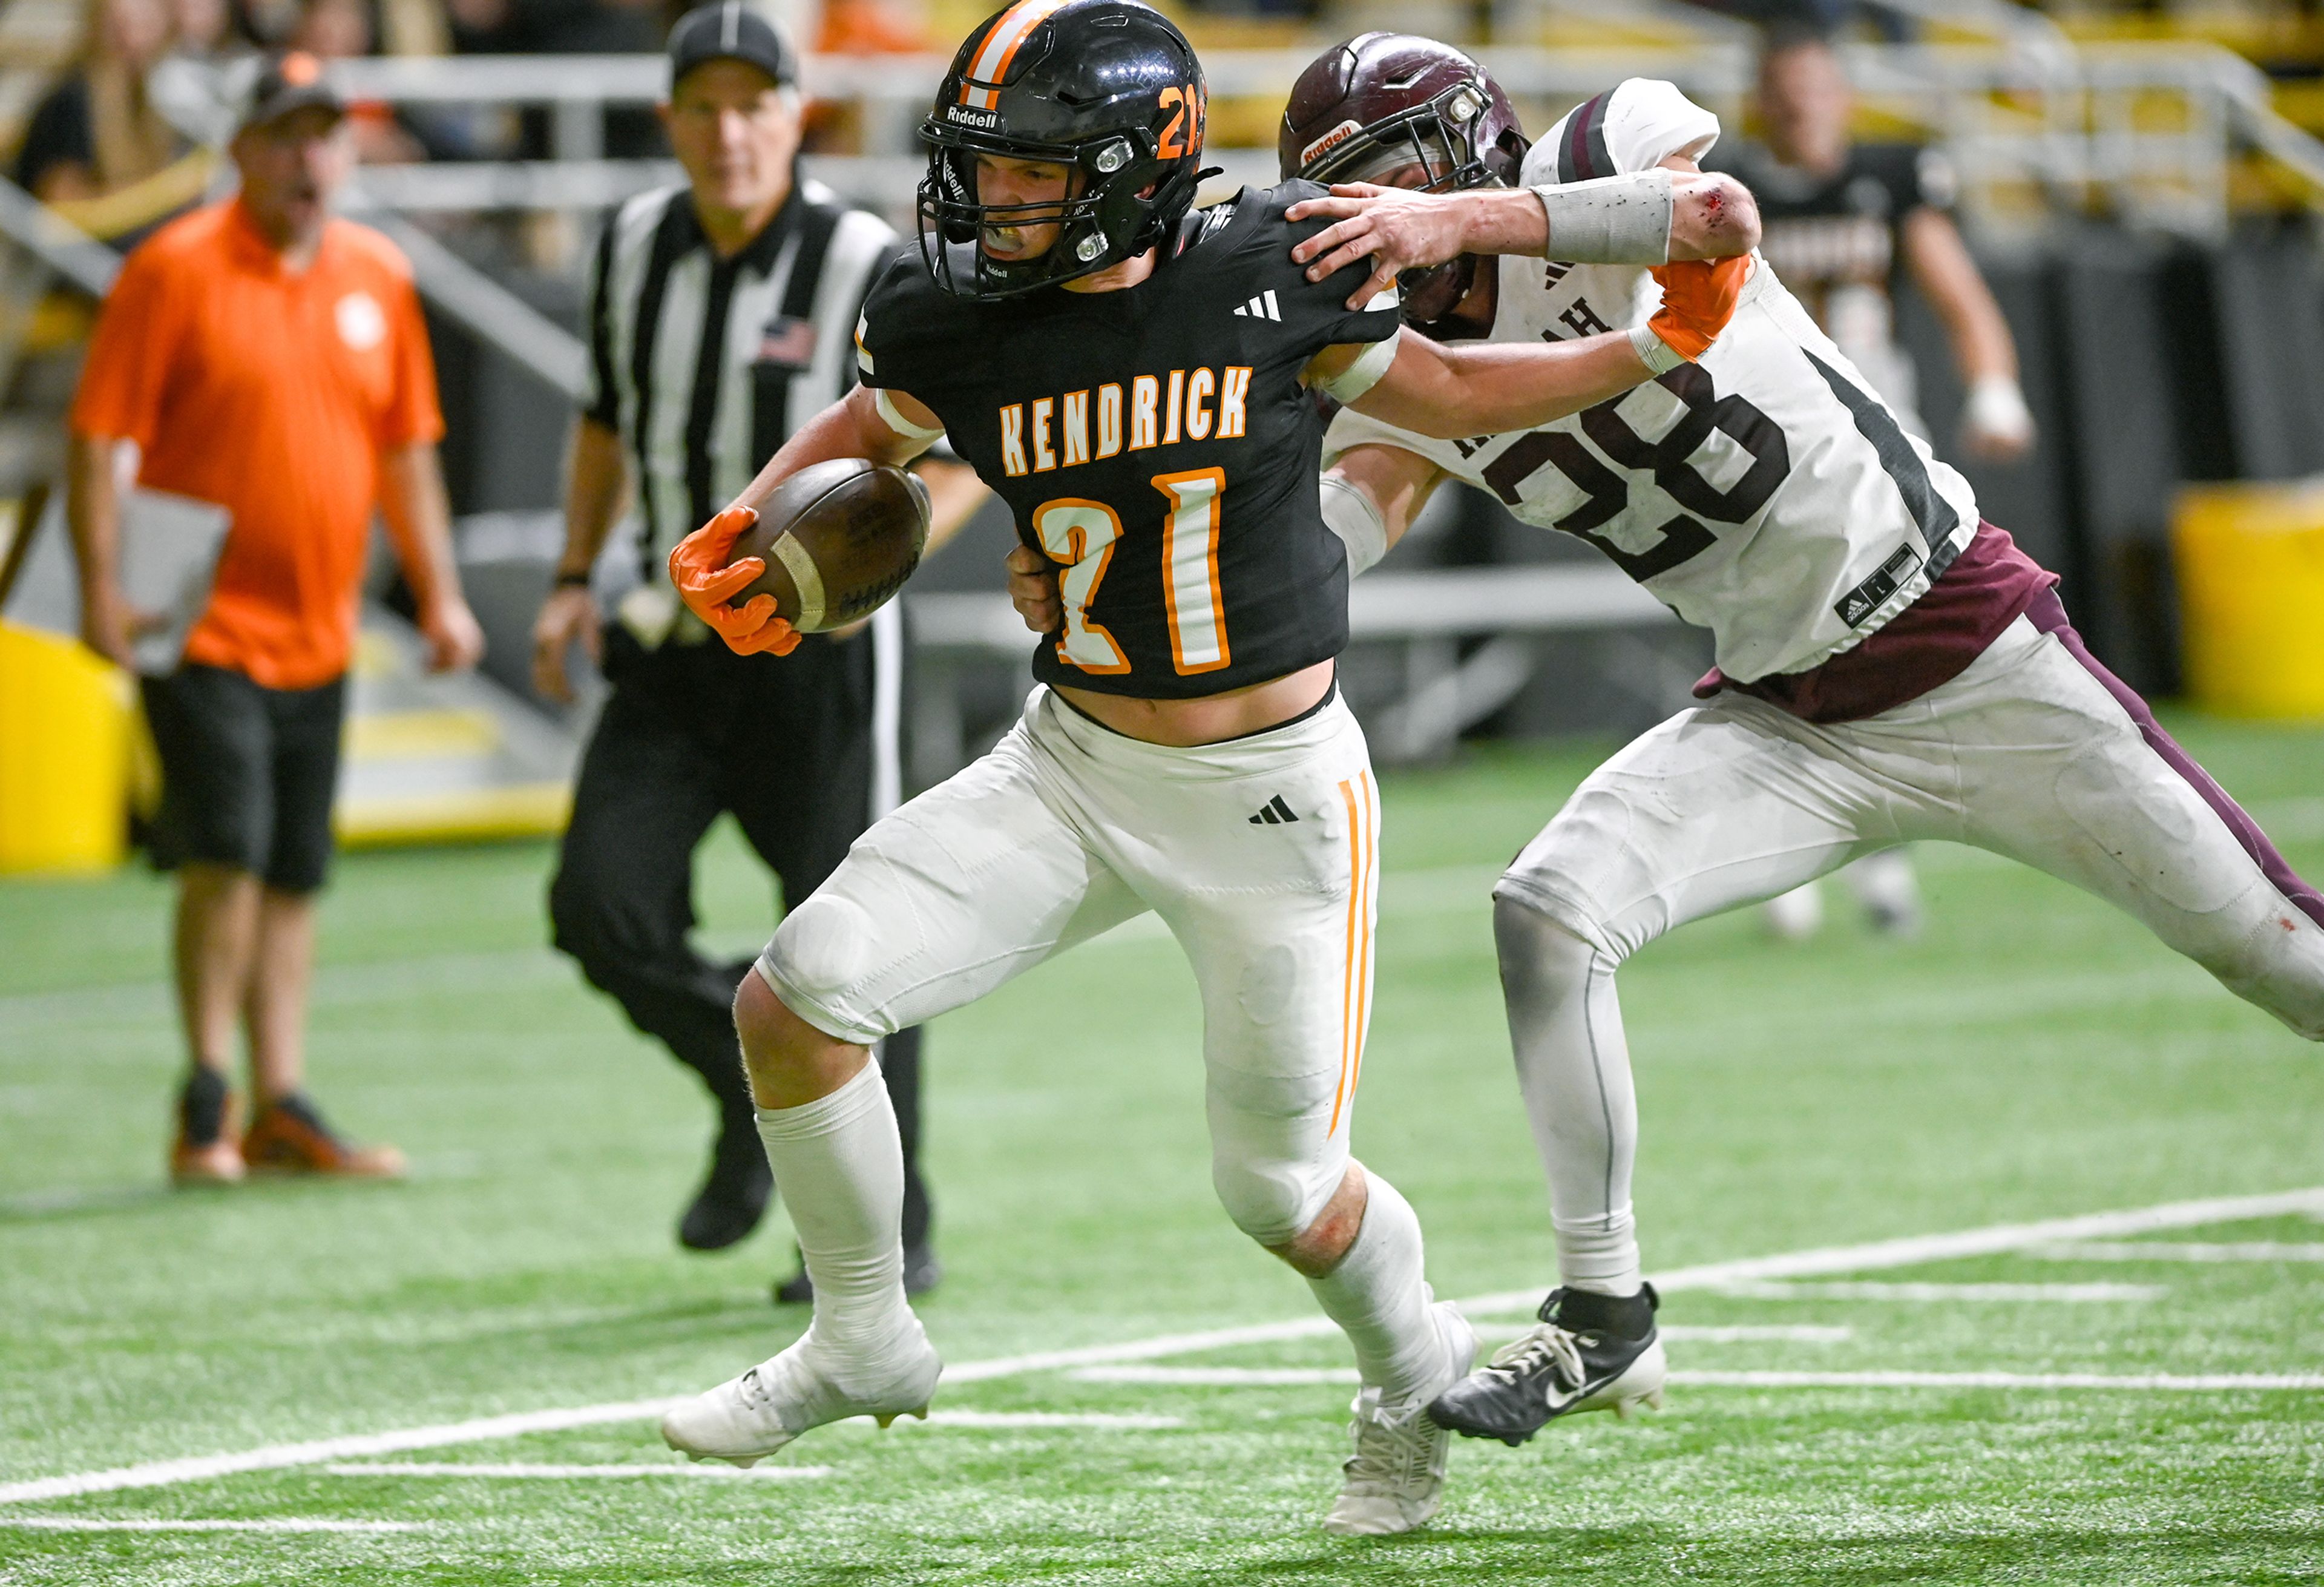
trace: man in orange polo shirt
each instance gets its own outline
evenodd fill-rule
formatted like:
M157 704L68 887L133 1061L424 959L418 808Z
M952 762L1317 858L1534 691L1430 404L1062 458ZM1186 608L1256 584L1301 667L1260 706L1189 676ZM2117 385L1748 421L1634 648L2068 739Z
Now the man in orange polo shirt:
M374 507L382 511L416 596L433 668L466 667L481 655L482 635L457 585L436 444L442 431L430 353L407 262L383 235L329 214L329 201L353 165L345 110L311 57L291 54L262 72L232 147L242 192L171 223L131 254L101 314L70 419L69 516L82 575L84 641L124 666L139 616L126 606L117 574L119 488L125 447L135 447L141 485L221 504L232 516L212 595L175 673L143 682L165 780L155 852L180 872L173 963L190 1057L171 1170L179 1182L238 1180L247 1167L374 1176L401 1170L393 1148L352 1149L337 1139L302 1092L304 1028L318 892L327 873L345 688ZM226 1071L236 1023L245 1027L258 1109L238 1140Z

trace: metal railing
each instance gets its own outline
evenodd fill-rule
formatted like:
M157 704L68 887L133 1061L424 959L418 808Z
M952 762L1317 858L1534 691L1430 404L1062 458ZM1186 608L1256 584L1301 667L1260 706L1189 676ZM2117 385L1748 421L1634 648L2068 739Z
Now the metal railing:
M2239 143L2287 168L2324 207L2324 145L2273 112L2264 73L2219 46L2176 42L2076 47L2044 19L1997 0L1898 0L1893 7L1991 34L1990 43L1849 46L1849 72L1867 100L1923 126L1953 154L1973 209L1996 225L2022 224L2031 208L2092 208L2180 232L2215 236L2225 228L2230 170ZM668 176L654 162L602 161L605 110L653 103L666 89L666 67L658 56L362 60L334 64L335 79L349 96L401 106L541 106L550 109L552 162L451 162L365 172L364 200L381 208L436 211L598 208ZM921 169L910 132L947 60L932 56L809 57L803 76L809 94L861 105L865 152L814 161L815 174L849 197L902 215ZM1682 50L1489 48L1480 53L1536 128L1563 107L1629 76L1667 77L1732 119L1740 112L1754 67L1748 46L1729 39ZM1305 49L1209 51L1204 60L1213 98L1279 100L1312 56ZM1267 151L1214 148L1236 180L1272 180Z

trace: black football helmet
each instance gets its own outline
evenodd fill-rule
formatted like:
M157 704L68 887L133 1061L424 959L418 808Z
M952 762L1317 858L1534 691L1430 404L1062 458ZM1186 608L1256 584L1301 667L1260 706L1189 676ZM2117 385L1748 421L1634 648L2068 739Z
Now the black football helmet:
M937 282L954 294L982 300L1010 297L1092 273L1145 251L1172 233L1191 206L1199 179L1207 97L1204 74L1190 43L1167 18L1137 0L1019 0L973 30L956 55L919 134L931 149L927 173L918 191L922 255ZM1048 204L988 208L978 199L975 164L980 153L1065 165L1076 172L1068 198ZM991 257L981 244L986 225L1036 226L1059 226L1056 243L1037 257L1013 261Z
M1435 191L1516 183L1528 145L1506 94L1481 64L1450 45L1412 35L1374 32L1327 51L1305 69L1293 88L1278 133L1279 174L1323 182L1379 181L1417 165L1425 175L1421 190ZM1476 255L1464 255L1445 264L1406 272L1398 279L1408 322L1423 328L1447 313L1467 292L1478 268Z

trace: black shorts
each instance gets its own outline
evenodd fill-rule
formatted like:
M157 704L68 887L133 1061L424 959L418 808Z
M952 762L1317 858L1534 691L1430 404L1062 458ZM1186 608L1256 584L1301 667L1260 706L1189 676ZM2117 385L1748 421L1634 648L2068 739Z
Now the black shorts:
M164 792L154 839L154 859L166 869L186 862L213 863L252 872L279 892L309 894L326 880L333 846L330 820L340 756L345 678L309 689L271 690L230 669L189 663L167 678L142 679L143 704L162 766Z

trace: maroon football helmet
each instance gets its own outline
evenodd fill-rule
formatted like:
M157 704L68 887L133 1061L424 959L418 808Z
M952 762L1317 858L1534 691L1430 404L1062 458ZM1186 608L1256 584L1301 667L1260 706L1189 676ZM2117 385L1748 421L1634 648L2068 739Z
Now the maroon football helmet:
M1516 183L1528 145L1506 94L1481 65L1456 48L1413 35L1375 32L1364 34L1323 53L1303 71L1290 94L1278 134L1279 174L1323 182L1378 181L1401 174L1399 184L1433 191ZM1400 279L1407 321L1421 328L1442 318L1466 294L1477 271L1477 256L1465 255L1444 265L1406 272ZM1409 179L1416 165L1425 176L1419 183Z

